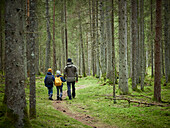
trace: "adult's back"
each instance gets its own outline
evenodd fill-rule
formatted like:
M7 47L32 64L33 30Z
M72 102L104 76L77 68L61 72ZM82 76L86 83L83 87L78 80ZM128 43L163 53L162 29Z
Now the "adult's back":
M73 82L78 81L77 67L75 65L74 66L72 62L67 62L67 65L64 69L64 78L67 77L67 82Z

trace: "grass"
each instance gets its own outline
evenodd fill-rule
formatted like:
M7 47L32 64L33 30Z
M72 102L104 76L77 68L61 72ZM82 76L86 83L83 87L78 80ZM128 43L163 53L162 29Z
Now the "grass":
M127 101L120 100L115 104L113 104L113 101L109 99L104 99L109 96L102 96L105 95L111 95L113 87L108 84L101 86L102 84L100 80L93 77L88 77L84 78L80 78L78 83L76 83L76 86L85 86L87 87L76 91L76 99L70 100L70 109L74 112L78 112L93 116L94 117L102 122L107 124L111 126L116 126L122 128L166 128L170 127L170 107L164 107L152 106L148 107L144 105L140 105L133 103L129 106ZM33 128L60 128L64 127L73 128L88 128L89 126L83 124L74 119L69 117L58 111L53 108L52 102L48 100L47 90L43 82L44 76L38 76L36 80L36 93L37 99L36 97L37 105L36 107L37 111L37 118L30 121ZM129 91L131 95L144 95L140 96L132 97L128 95L124 96L126 97L141 101L149 102L153 102L153 85L154 79L146 76L145 83L145 90L140 92L140 85L137 91L133 91L131 88L131 80L129 80ZM162 100L170 102L170 86L169 82L166 86L163 86L165 80L163 77L162 82ZM0 85L0 105L2 105L3 98L4 92L4 79ZM27 105L29 98L29 87L27 84L26 89L26 93ZM121 95L117 85L116 84L116 96ZM0 127L3 122L4 116L1 115L0 120ZM56 98L56 90L54 87L54 93ZM64 86L64 90L66 90L66 83Z
M48 96L47 89L44 85L43 80L45 76L38 76L36 80L36 104L37 118L35 119L30 120L31 124L33 128L64 128L62 127L69 128L89 128L89 126L85 125L78 121L74 119L67 116L61 112L54 109L53 105L52 107L52 102L48 100ZM0 87L2 93L0 93L0 104L2 107L2 103L4 94L4 82L5 81L1 82ZM27 108L29 107L29 85L26 85L25 91L26 91ZM1 115L0 118L0 127L5 125L3 124L7 123L5 120L5 115ZM11 128L14 127L9 124L5 126L8 128ZM56 88L54 88L54 93L56 93ZM64 86L64 90L66 90L66 86ZM53 95L56 97L56 94Z
M78 111L83 113L84 110L80 109L82 108L76 106L83 106L87 112L87 114L89 114L101 120L105 123L109 124L112 126L117 126L123 128L165 128L170 127L170 107L162 107L154 106L148 107L144 105L137 106L139 105L131 102L130 108L127 101L117 101L117 104L113 104L113 100L105 99L106 96L102 96L105 95L112 94L112 89L113 87L109 85L101 86L100 85L98 80L94 78L90 77L88 77L80 80L78 84L81 85L86 85L89 87L77 91L77 97L72 103L72 108L74 111ZM153 86L145 86L145 90L144 92L140 91L133 91L131 90L131 86L129 86L129 90L132 96L133 95L143 95L152 98L140 97L133 97L136 100L141 100L147 102L154 102L152 101L153 93ZM162 99L165 101L169 101L170 93L169 85L167 86L162 86ZM117 91L117 95L119 95L118 86L117 84L116 86ZM137 89L140 89L139 85ZM128 96L125 96L131 98L133 98L129 96Z

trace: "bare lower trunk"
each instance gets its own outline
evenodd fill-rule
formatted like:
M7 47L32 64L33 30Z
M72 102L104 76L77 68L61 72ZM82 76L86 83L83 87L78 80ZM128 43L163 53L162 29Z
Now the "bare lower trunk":
M127 94L128 92L128 80L127 75L128 77L127 61L127 24L126 9L127 11L126 4L126 0L120 0L119 3L119 87L123 93L123 94Z
M160 102L161 100L161 67L160 52L161 35L161 27L162 29L161 20L161 8L162 0L156 0L156 30L155 45L155 73L154 88L154 97L156 101Z
M132 3L132 25L131 23L132 32L131 37L132 35L132 89L135 90L137 89L136 77L137 75L137 55L136 57L137 53L137 48L138 40L138 36L137 32L138 34L137 19L137 0L132 0L131 3L132 1L131 5Z

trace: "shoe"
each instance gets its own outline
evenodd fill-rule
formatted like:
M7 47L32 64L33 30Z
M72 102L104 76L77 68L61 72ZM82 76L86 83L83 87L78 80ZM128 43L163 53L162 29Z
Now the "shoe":
M49 100L53 100L51 96L49 99Z
M57 96L57 100L59 100L59 96Z
M60 98L59 98L61 102L62 100L61 96Z

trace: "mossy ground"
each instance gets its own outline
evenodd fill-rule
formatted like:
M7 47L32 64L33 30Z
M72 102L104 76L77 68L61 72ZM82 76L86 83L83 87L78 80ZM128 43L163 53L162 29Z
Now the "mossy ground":
M70 101L70 108L74 113L74 111L82 113L86 113L86 114L96 118L102 122L110 125L111 126L116 126L122 128L166 128L170 127L170 107L163 107L153 106L139 105L135 103L131 103L129 107L128 101L121 100L117 100L117 104L113 104L112 100L105 98L112 98L113 87L107 83L107 84L103 86L103 81L100 80L93 77L80 78L79 81L76 85L81 86L85 86L87 87L76 91L77 97ZM37 118L30 120L32 127L37 128L52 128L50 127L58 128L62 127L83 128L90 126L85 125L78 121L63 114L63 113L56 110L54 108L51 101L48 100L47 90L43 82L44 76L36 76L36 95L37 107L36 105L37 113ZM131 88L131 80L129 80L129 91L131 95L139 95L134 97L128 95L124 96L138 101L149 102L147 103L153 102L154 87L153 85L154 79L149 76L146 76L145 81L145 87L144 91L140 91L140 86L138 86L138 91L133 91ZM162 82L162 90L161 95L163 101L170 102L170 85L169 83L164 86L165 79L163 77ZM0 107L2 104L4 93L4 78L0 85ZM1 108L0 113L0 126L4 125L5 117ZM26 96L27 104L29 103L29 87L27 84L25 88L26 92ZM116 84L116 95L119 96L120 92ZM56 97L56 88L54 88L54 93L55 93L54 97ZM8 123L8 127L11 127L7 120L5 123ZM64 84L64 90L66 90L66 84Z

